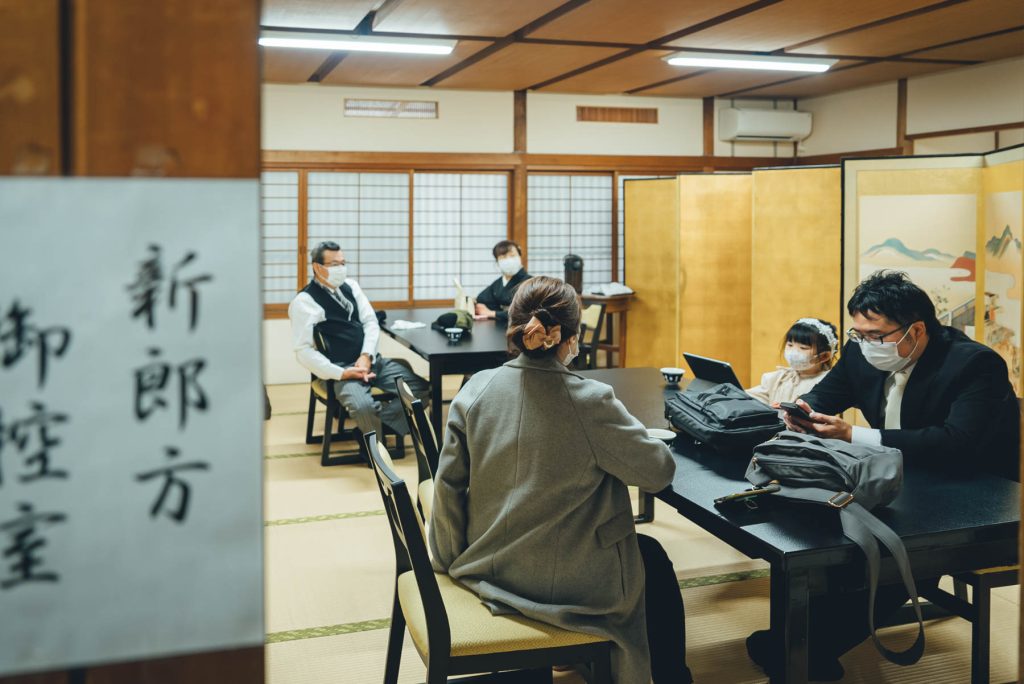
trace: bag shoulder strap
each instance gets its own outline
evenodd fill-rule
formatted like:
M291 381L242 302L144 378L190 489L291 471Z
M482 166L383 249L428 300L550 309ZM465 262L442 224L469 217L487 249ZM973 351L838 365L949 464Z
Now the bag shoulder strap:
M867 560L869 594L868 599L868 620L871 636L879 652L891 662L901 665L910 665L918 662L923 654L925 645L924 625L917 592L908 557L902 541L894 531L846 493L810 487L793 488L783 486L773 495L826 505L838 509L844 535L860 547ZM878 540L889 550L896 564L905 588L911 600L918 625L918 633L915 642L904 651L892 651L882 644L876 630L874 609L879 576L880 560Z

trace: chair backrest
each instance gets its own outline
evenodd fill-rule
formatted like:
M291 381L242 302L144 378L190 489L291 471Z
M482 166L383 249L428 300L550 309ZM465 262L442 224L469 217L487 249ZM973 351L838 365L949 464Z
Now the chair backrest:
M381 448L372 431L367 437L367 447L393 537L396 557L396 576L412 570L421 597L427 624L429 651L433 653L448 653L450 649L450 629L447 615L428 555L422 521L415 510L405 482L396 475L393 468L389 467L390 458L385 455L387 450Z
M602 328L605 309L605 304L592 304L582 309L581 314L581 342L585 344L592 344L599 338Z
M415 397L408 385L402 378L396 378L396 385L397 393L408 423L418 466L418 476L420 483L426 479L432 479L437 467L439 455L439 450L432 425L427 416L422 401Z

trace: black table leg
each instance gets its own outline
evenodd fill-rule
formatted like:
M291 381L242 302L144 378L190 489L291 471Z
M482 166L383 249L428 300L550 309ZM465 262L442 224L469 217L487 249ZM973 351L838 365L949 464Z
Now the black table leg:
M654 495L640 490L638 502L638 514L634 517L635 524L640 524L653 522L655 518L655 499Z
M782 671L778 673L778 678L771 678L772 684L805 684L808 680L809 580L807 570L795 570L785 571L773 566L771 573L771 629L774 635L781 635L781 644L783 651L781 655Z

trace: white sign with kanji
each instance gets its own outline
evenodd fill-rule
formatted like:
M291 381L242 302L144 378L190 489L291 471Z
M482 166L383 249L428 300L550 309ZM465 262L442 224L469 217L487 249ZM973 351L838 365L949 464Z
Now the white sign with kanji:
M259 191L257 180L9 178L0 180L0 670L1 675L255 645L263 642L262 521L262 427Z

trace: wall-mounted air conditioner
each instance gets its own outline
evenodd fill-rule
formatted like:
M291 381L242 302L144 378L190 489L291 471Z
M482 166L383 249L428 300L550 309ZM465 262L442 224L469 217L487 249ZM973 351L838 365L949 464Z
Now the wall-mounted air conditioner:
M810 135L812 128L812 113L786 110L722 108L719 113L719 138L724 141L778 141L793 142L802 140Z

